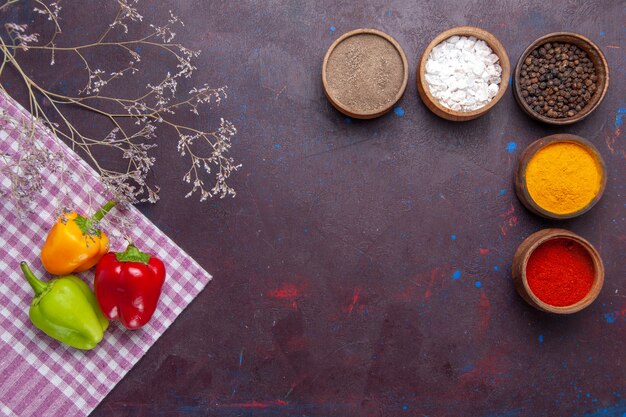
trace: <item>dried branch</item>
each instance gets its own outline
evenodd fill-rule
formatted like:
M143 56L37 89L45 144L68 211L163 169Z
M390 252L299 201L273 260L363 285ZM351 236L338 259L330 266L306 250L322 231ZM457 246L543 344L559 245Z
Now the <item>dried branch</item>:
M133 203L147 201L154 203L158 200L159 186L148 184L147 177L156 159L150 155L158 130L172 130L178 137L177 150L180 156L188 158L191 166L182 181L193 185L186 198L198 192L201 202L213 196L235 196L235 191L226 183L230 175L241 167L228 155L232 137L238 132L232 123L222 118L216 131L208 131L177 123L175 118L176 112L186 109L197 115L201 106L219 105L222 100L227 98L226 87L212 88L207 85L191 89L184 98L179 98L178 83L180 79L191 77L196 68L192 62L200 53L173 41L176 35L174 27L184 23L170 11L167 23L161 26L149 24L150 32L138 38L119 41L109 40L113 32L128 34L130 25L142 25L143 17L137 9L138 0L117 0L118 10L116 16L94 43L77 43L73 46L57 46L57 37L62 33L60 1L49 3L36 0L35 12L46 17L54 27L54 33L46 43L41 43L39 34L28 33L26 24L5 23L5 36L0 36L0 80L7 64L13 67L28 90L30 112L33 119L24 134L20 136L20 156L0 154L0 168L12 182L11 196L23 209L34 193L41 191L41 168L63 169L57 155L52 155L37 147L32 138L37 121L43 122L54 135L82 151L98 172L101 179L113 197L121 202ZM20 62L16 51L28 52L32 50L45 50L51 53L50 65L54 65L56 60L74 55L83 62L86 78L85 86L74 95L58 94L29 77ZM137 51L144 47L163 51L177 63L175 74L167 72L157 85L147 84L145 94L132 99L106 94L107 87L113 80L140 73L141 54ZM75 125L67 112L70 107L78 107L89 111L110 122L111 128L102 137L93 137ZM95 51L101 48L116 48L129 56L125 66L113 71L105 71L89 60L87 51ZM122 159L129 160L125 171L106 166L96 156L95 147L105 147L109 152L118 152ZM9 0L0 6L0 13L18 1ZM213 182L213 186L204 186L207 178ZM44 101L50 105L43 107ZM0 88L6 91L3 83Z

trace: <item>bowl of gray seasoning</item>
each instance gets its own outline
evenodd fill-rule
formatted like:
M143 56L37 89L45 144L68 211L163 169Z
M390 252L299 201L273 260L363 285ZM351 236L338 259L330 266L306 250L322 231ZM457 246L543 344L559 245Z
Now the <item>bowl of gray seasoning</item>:
M598 46L584 36L575 33L559 32L540 37L527 48L521 55L514 72L514 93L516 100L524 112L536 120L553 125L568 125L584 119L598 107L605 96L609 86L609 73L607 61Z
M330 46L323 60L322 73L322 80L325 93L331 104L338 110L348 116L360 119L371 119L387 113L400 99L405 91L408 79L408 65L405 53L397 41L385 33L374 29L357 29L344 34Z
M453 121L467 121L482 116L498 103L507 89L510 75L510 63L505 49L496 37L483 29L467 26L453 28L443 32L433 39L423 53L417 71L417 86L420 97L429 110L442 118Z

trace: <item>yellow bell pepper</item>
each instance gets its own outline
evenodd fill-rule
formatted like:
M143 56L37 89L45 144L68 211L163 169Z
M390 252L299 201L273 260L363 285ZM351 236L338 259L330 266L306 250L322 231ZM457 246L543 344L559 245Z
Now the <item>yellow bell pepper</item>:
M116 205L116 201L110 201L92 216L88 218L78 214L74 211L61 215L50 231L42 249L41 256L42 263L48 272L55 275L66 275L77 272L83 272L95 266L98 262L109 250L109 241L107 237L99 228L98 223L107 212Z

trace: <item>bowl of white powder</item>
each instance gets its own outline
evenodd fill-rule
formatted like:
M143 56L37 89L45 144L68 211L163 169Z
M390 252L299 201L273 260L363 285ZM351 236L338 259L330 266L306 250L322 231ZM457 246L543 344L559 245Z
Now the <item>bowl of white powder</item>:
M417 86L420 97L428 108L437 115L450 121L464 121L474 119L486 113L500 100L508 87L510 74L510 63L505 49L495 36L485 30L475 27L463 26L450 29L438 35L425 50L419 64L417 78Z

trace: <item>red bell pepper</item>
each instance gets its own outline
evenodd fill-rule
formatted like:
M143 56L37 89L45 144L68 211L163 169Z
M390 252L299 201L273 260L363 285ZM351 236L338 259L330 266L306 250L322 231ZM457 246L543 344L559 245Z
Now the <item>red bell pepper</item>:
M96 267L94 283L96 297L104 315L111 320L118 319L127 329L138 329L145 325L151 318L156 308L164 281L166 272L163 262L157 258L146 253L140 252L131 242L125 252L116 253L110 252L103 256Z

